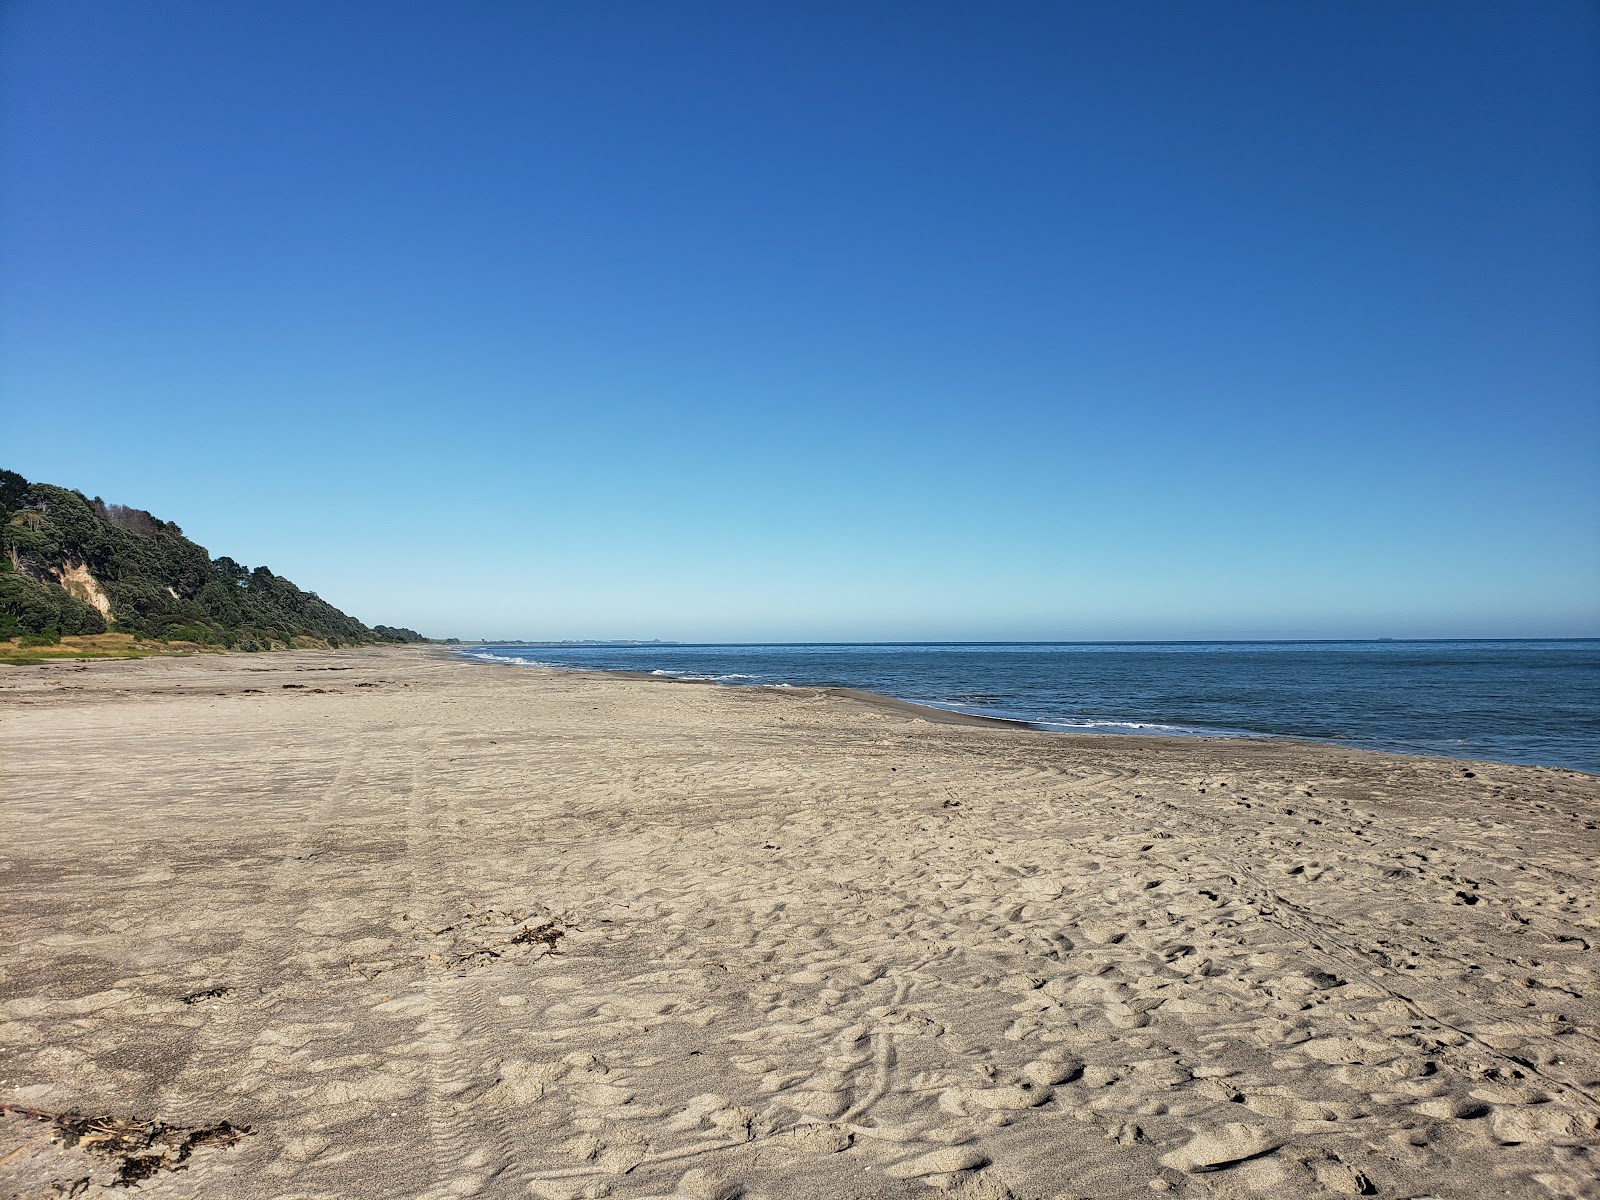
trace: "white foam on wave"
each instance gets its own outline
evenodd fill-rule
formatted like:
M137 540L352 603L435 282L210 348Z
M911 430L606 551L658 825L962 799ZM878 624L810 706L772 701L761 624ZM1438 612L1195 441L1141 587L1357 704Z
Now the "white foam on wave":
M456 654L461 657L478 661L517 666L537 667L555 670L606 670L584 664L545 661L517 655L499 654L489 650L457 649ZM681 670L655 669L649 672L652 676L687 681L699 681L725 683L760 679L759 675L740 673L707 674Z
M1196 734L1203 731L1186 727L1158 723L1127 720L1053 719L1033 722L1042 728L1061 729L1107 729L1184 734Z
M685 681L724 682L755 679L760 677L755 675L736 673L714 674L699 673L679 670L655 669L650 672L652 676L671 678Z
M1029 722L1037 729L1053 732L1122 733L1151 736L1227 738L1260 738L1274 735L1234 729L1213 728L1128 720L1062 719L1037 719Z
M539 667L560 670L573 668L568 664L539 661L519 656L500 655L487 651L472 651L462 650L457 652L463 657L480 661L519 666Z
M1021 723L1046 732L1090 732L1152 735L1224 737L1249 735L1237 732L1141 721L1085 718L1044 718L974 705L902 697L912 703L962 714L997 718ZM550 662L513 655L496 654L490 650L457 650L462 657L486 662L560 670L593 669L570 663ZM650 671L651 676L687 681L724 683L759 679L757 675L741 673L710 674L660 668ZM807 685L779 682L769 686L799 691Z
M1246 736L1234 732L1127 719L1123 720L1084 718L1045 718L1009 709L911 698L912 703L963 714L1017 722L1041 731L1054 732L1088 732L1183 736Z

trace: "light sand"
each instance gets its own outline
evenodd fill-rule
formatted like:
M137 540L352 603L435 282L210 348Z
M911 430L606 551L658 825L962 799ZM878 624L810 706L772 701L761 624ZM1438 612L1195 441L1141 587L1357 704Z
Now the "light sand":
M41 1111L253 1129L238 1145L195 1144L181 1170L153 1173L138 1194L156 1197L918 1197L1034 1197L1597 1196L1597 780L1578 773L1387 756L1288 742L1070 737L937 722L844 695L700 686L469 664L426 649L232 656L5 669L3 697L5 924L0 1101ZM116 1161L52 1141L48 1122L14 1111L0 1116L0 1196L99 1195Z

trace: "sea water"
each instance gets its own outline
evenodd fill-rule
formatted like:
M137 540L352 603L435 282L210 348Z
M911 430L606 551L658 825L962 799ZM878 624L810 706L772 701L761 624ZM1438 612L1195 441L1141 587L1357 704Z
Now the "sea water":
M1041 730L1173 735L1297 737L1381 750L1553 766L1600 773L1600 639L1539 641L1016 643L525 645L462 648L462 654L485 661L595 670L622 670L735 685L837 686L862 689L944 709L1021 721Z

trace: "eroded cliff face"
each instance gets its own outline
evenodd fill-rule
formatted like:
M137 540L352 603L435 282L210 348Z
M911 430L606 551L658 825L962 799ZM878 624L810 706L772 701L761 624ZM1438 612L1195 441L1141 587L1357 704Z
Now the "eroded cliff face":
M60 568L56 568L52 573L56 582L70 594L94 607L108 623L112 618L112 607L109 599L99 582L89 570L86 563L68 558Z

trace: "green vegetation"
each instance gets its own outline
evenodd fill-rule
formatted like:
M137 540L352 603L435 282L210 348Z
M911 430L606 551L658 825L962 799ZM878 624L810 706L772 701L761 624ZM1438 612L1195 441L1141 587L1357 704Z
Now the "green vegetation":
M25 635L7 642L0 642L0 664L25 665L64 659L142 658L154 655L179 656L198 652L203 648L195 644L139 641L130 634L111 634L68 636L50 642L42 635Z
M381 625L371 628L264 567L250 569L225 556L213 560L204 548L184 537L180 527L141 510L107 504L72 490L31 482L13 472L0 470L0 642L21 639L0 652L9 657L59 643L66 637L88 640L107 633L132 635L120 654L153 653L155 646L135 648L133 643L187 643L196 648L266 650L297 645L348 645L427 640L412 630Z

